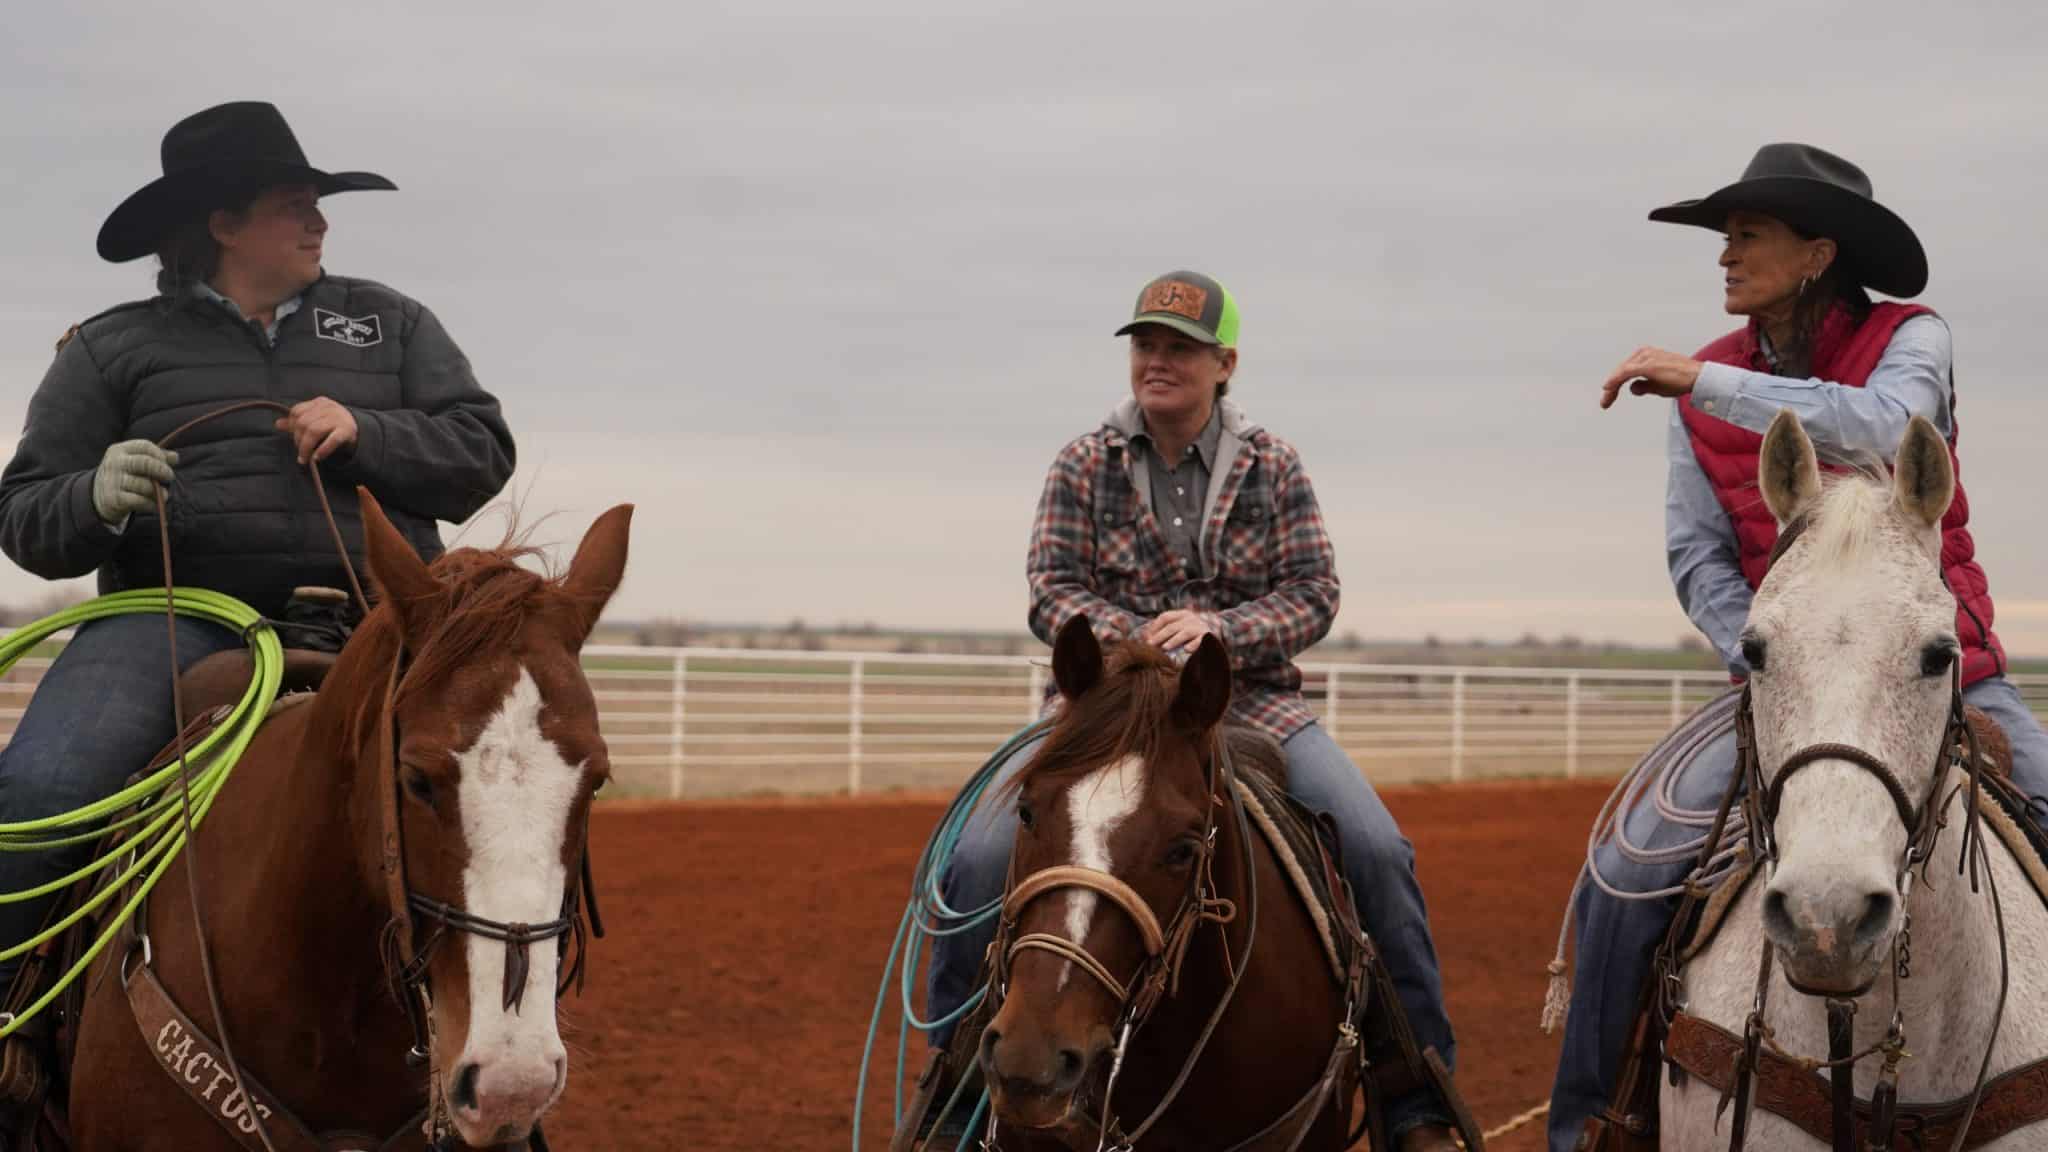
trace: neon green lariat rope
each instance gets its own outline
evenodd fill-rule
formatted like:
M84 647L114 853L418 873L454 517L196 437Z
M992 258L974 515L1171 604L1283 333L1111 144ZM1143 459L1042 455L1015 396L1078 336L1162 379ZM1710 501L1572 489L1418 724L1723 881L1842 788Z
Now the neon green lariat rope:
M0 948L0 961L22 956L61 935L114 900L126 899L83 955L43 995L11 1019L0 1013L0 1038L10 1034L47 1007L84 973L138 910L186 843L186 828L180 812L186 796L176 760L129 786L82 808L35 820L0 824L0 852L32 852L100 841L110 830L134 829L111 850L65 876L29 890L0 893L0 903L20 902L60 893L82 879L106 873L89 900L29 939ZM0 638L0 675L59 631L111 616L138 614L162 616L173 606L177 615L214 622L248 638L256 671L249 687L226 720L186 750L190 776L191 825L198 827L269 711L282 679L282 643L255 610L232 597L204 590L178 588L173 605L164 588L131 590L94 599L26 626Z

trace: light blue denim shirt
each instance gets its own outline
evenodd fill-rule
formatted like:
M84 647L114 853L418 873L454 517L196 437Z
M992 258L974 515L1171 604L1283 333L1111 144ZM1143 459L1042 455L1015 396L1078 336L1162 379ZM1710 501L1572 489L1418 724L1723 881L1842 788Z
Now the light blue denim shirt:
M1867 452L1890 463L1913 415L1926 416L1945 437L1951 436L1952 346L1950 328L1937 316L1921 314L1900 325L1862 389L1822 380L1780 377L1723 364L1705 364L1694 387L1693 402L1704 412L1761 435L1781 409L1795 412L1819 451L1844 455ZM1754 595L1741 571L1736 534L1695 455L1676 402L1669 423L1666 513L1667 563L1681 606L1735 675L1748 675L1738 642Z
M219 292L203 280L193 285L192 291L195 296L212 301L225 307L235 316L247 323L248 319L236 303ZM274 344L278 329L284 320L300 309L303 295L295 295L277 305L271 322L265 331L268 339Z

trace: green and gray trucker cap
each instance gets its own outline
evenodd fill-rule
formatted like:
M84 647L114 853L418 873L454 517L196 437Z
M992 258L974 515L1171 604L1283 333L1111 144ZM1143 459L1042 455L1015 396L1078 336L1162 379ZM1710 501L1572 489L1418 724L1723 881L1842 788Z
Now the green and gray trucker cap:
M1147 284L1140 294L1132 320L1114 334L1122 336L1145 324L1158 324L1171 328L1203 343L1230 348L1236 348L1240 316L1235 300L1222 285L1210 277L1191 271L1176 271L1160 277Z

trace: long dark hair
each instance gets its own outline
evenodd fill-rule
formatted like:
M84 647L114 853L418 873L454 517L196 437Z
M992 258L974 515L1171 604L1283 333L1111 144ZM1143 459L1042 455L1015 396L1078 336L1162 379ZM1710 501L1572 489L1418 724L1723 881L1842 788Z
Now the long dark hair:
M221 248L211 233L210 220L214 211L224 211L237 216L246 213L262 191L259 187L220 196L210 207L190 213L183 222L169 231L157 249L159 267L156 278L156 290L175 306L191 300L193 286L210 280L219 270Z
M1829 313L1838 305L1847 309L1853 322L1860 324L1874 306L1854 270L1850 257L1837 240L1837 255L1820 276L1804 284L1793 305L1791 337L1786 346L1774 348L1776 362L1772 367L1773 374L1796 378L1810 375L1815 341ZM1819 237L1789 223L1788 227L1803 240L1811 241Z

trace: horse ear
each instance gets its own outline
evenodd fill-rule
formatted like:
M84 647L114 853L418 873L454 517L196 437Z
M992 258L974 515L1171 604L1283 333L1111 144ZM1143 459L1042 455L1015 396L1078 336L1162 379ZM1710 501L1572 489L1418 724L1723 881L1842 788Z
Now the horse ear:
M622 582L628 553L630 522L635 507L631 504L620 504L601 514L585 534L562 581L562 587L574 607L580 632L576 639L579 646L594 628L603 610Z
M1932 528L1940 524L1954 496L1955 474L1949 448L1933 425L1924 417L1915 415L1911 420L1896 457L1894 471L1895 498L1900 508L1924 527Z
M1820 496L1820 481L1817 457L1813 446L1796 415L1789 410L1781 410L1769 427L1762 445L1759 478L1766 504L1782 528Z
M362 524L365 556L369 573L381 601L390 604L399 618L402 634L415 640L422 639L437 621L441 608L441 586L416 551L382 511L380 504L365 486L356 489Z
M1231 671L1227 648L1218 636L1211 633L1203 636L1197 647L1181 669L1172 713L1175 721L1189 732L1206 732L1224 717L1231 695Z
M1086 616L1078 613L1062 627L1056 637L1053 656L1054 680L1062 696L1071 701L1077 700L1101 680L1104 668L1102 651Z

